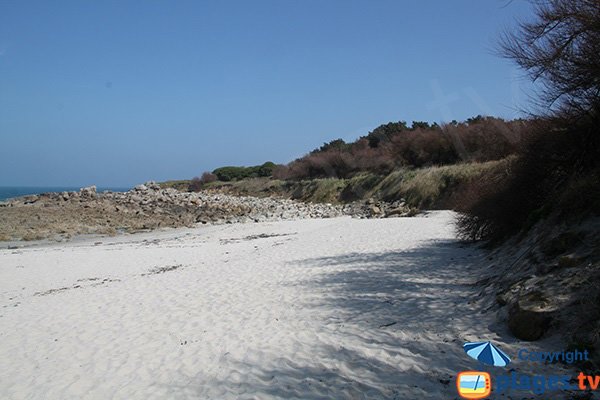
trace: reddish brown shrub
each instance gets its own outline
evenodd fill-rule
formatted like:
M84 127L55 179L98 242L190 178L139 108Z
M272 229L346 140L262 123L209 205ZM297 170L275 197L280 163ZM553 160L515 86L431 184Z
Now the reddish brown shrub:
M403 121L382 125L353 143L345 143L341 138L327 143L303 157L292 162L285 167L279 167L273 175L279 179L306 179L328 177L346 178L363 171L379 174L386 174L399 166L417 167L452 164L461 161L488 161L500 159L516 152L520 141L530 123L529 121L505 121L501 119L479 116L462 123L455 122L441 127L437 125L417 122L409 129Z
M202 177L194 177L188 187L189 192L190 191L195 191L193 192L199 191L208 183L217 181L218 179L216 175L209 172L205 172L200 176Z
M589 182L590 171L598 170L599 147L597 142L590 141L595 135L597 122L580 122L553 120L536 123L535 133L529 136L512 168L507 171L498 171L475 182L463 193L463 203L458 209L466 213L459 221L459 232L464 238L474 240L483 239L495 241L501 240L533 224L553 209L559 208L563 214L568 211L564 205L557 207L564 199L564 190L570 186L570 182ZM579 210L597 207L592 203L599 197L595 188L595 193L580 193L581 202L577 206Z
M202 186L202 185L201 181L199 177L193 177L188 187L188 191L196 192L201 190Z

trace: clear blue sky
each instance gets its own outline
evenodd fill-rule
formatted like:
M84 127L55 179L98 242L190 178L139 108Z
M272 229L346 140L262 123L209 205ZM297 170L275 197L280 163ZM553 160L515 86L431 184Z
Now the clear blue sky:
M513 118L526 103L524 79L512 64L493 55L498 33L513 26L515 18L527 18L532 11L524 0L380 1L325 0L229 1L52 1L0 0L0 185L80 185L123 186L150 180L189 178L222 165L251 165L266 161L287 162L334 138L352 140L385 122L401 120L447 121L482 114Z

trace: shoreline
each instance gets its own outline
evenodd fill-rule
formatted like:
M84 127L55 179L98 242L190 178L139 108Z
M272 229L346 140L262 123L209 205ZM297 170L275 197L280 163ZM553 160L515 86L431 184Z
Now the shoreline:
M38 195L50 193L72 192L76 192L87 186L0 186L0 202L3 202L30 195ZM132 189L134 186L97 186L97 193L108 192L126 192ZM7 193L15 194L8 197L4 197Z

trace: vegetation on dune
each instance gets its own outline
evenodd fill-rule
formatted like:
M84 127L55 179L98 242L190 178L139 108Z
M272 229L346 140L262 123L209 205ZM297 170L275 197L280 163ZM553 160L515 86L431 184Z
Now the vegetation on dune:
M361 172L350 178L320 178L297 180L281 180L264 177L225 182L216 181L202 186L203 190L213 190L238 195L247 195L260 197L271 196L281 197L310 202L344 203L372 198L390 202L404 199L409 206L419 208L445 208L458 209L461 198L457 194L467 185L488 171L497 169L505 170L514 158L510 157L506 159L481 163L477 162L419 168L399 168L387 174L380 174L369 172Z
M246 167L228 166L215 169L211 174L216 176L218 180L227 182L228 181L232 181L249 178L258 177L266 177L271 176L274 168L275 168L275 164L269 161L261 165Z
M391 185L391 188L398 187L401 197L405 198L408 203L419 208L437 208L460 209L462 200L460 192L493 171L505 171L514 161L514 157L509 157L502 160L482 163L472 163L433 167L414 171L412 177L397 185ZM383 199L395 197L392 191L390 196L383 192Z
M600 189L597 184L600 173L600 115L600 2L593 0L551 0L537 3L536 20L522 24L519 31L505 35L501 43L503 55L513 60L529 74L542 87L537 104L545 109L532 127L532 133L518 153L518 158L509 172L495 171L473 185L465 194L462 210L464 214L459 223L460 232L465 238L498 241L529 227L537 221L550 215L563 219L600 213Z
M482 162L501 159L515 153L523 136L527 136L531 122L524 120L506 121L496 118L479 116L460 123L455 121L441 126L424 122L413 122L410 128L402 121L382 125L352 143L346 143L341 139L334 140L285 166L279 166L274 172L274 176L279 179L294 180L331 177L340 178L350 178L358 173L367 172L382 174L388 174L397 168L418 168L437 165L448 165L467 162Z
M528 135L532 122L525 120L506 121L497 118L478 116L462 122L453 121L442 126L414 120L410 128L403 120L382 125L350 144L339 138L326 143L287 165L276 165L271 162L249 167L230 166L218 168L211 172L206 172L188 182L187 190L194 191L221 188L248 193L256 193L254 186L264 186L259 177L269 178L276 182L263 189L270 194L285 193L292 197L314 201L318 198L339 201L351 201L364 198L367 190L386 178L386 184L390 183L395 172L403 177L408 177L413 169L464 164L475 164L502 159L516 152L522 137ZM345 184L335 184L326 179L343 180ZM389 187L384 197L392 199L394 195L388 194L392 191ZM314 191L315 195L306 195L310 186ZM433 204L434 200L424 200L422 204ZM319 180L311 185L302 181ZM443 187L454 185L451 179ZM330 194L316 195L323 190ZM243 184L235 184L241 181L251 181Z

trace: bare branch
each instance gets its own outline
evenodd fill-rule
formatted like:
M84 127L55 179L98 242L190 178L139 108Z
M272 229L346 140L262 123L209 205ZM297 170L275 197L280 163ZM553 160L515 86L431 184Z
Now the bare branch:
M549 110L562 111L569 110L575 113L586 113L597 107L600 101L600 2L596 0L537 0L536 5L536 21L521 23L517 32L507 32L500 38L500 53L505 57L513 60L528 73L532 81L541 83L540 99Z

